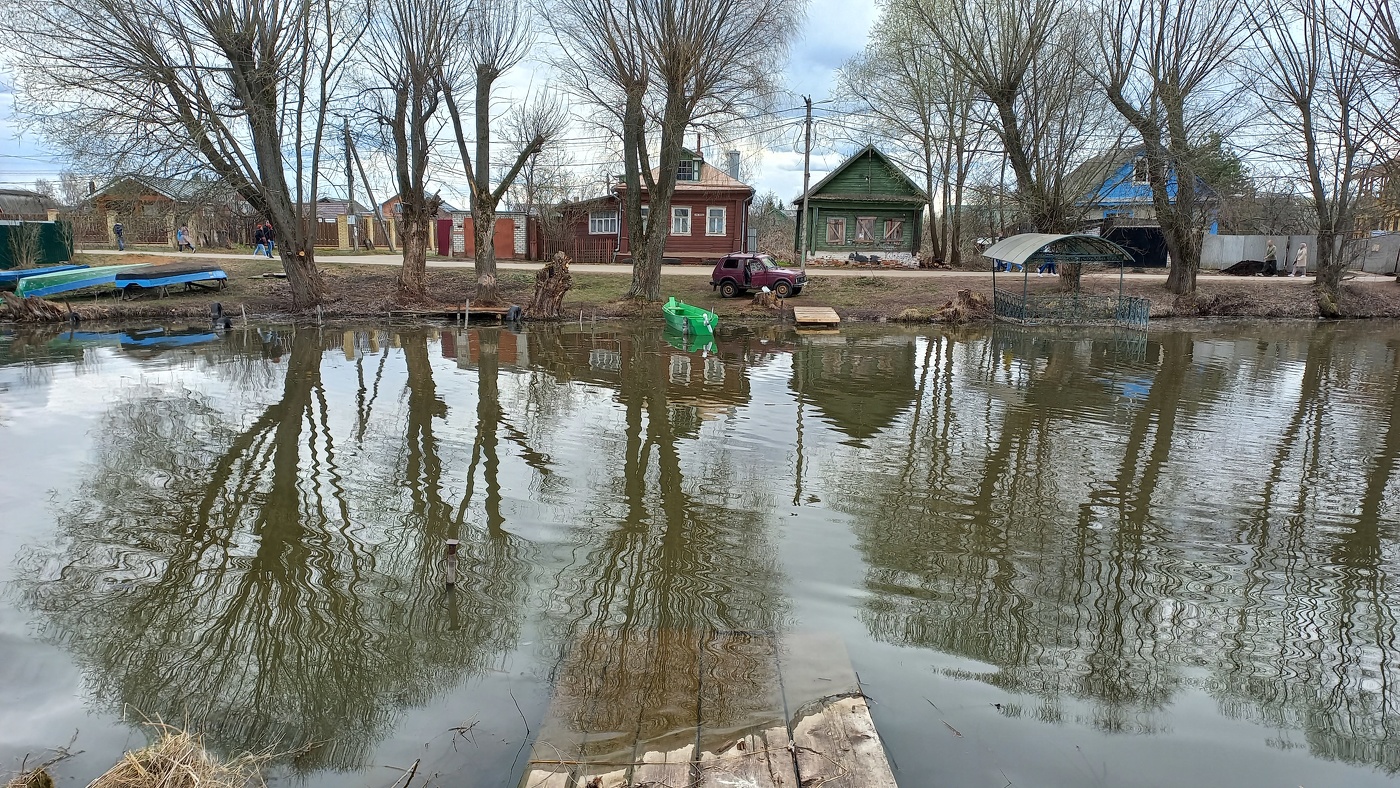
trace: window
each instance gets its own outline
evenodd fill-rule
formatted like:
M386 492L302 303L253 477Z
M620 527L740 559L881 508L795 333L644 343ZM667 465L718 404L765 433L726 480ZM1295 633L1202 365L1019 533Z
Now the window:
M693 159L679 161L677 168L677 180L682 181L693 181L698 180L698 171L697 162Z
M726 207L712 207L707 208L707 217L706 234L712 236L724 235L726 231Z
M846 223L844 218L831 218L827 220L826 241L828 245L843 245L845 242L845 228Z
M897 219L886 219L884 226L883 240L887 243L900 243L903 239L903 227L904 221Z
M672 210L672 216L671 235L690 235L691 231L691 211L690 207L674 207Z
M738 260L730 259L725 259L723 263L723 268L726 269L737 270L739 266Z
M1134 160L1133 175L1133 182L1139 184L1144 184L1149 182L1149 172L1146 157L1140 156Z
M640 207L641 223L643 231L646 229L649 216L649 206L645 205Z
M601 235L616 234L618 230L618 215L616 210L608 211L594 211L589 213L589 235Z
M875 217L856 217L855 241L859 243L867 243L875 241Z

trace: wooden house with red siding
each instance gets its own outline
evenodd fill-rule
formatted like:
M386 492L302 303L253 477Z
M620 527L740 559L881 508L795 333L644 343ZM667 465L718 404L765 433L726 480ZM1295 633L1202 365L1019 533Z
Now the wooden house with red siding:
M706 162L700 155L684 149L678 164L676 189L672 199L664 255L668 262L693 263L710 263L727 254L746 249L749 207L755 190L737 179L738 153L730 153L728 172ZM560 235L551 242L551 251L563 251L578 262L629 261L631 256L625 212L622 208L626 185L618 182L610 195L561 205ZM650 221L650 210L644 191L642 209L644 220ZM659 171L653 170L653 178L659 177Z

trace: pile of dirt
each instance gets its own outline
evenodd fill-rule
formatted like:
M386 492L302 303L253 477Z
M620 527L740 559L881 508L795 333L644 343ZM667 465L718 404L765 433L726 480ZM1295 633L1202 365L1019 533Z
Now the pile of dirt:
M988 320L992 319L992 305L990 300L983 294L967 289L960 289L955 296L936 311L932 319L938 322L956 324Z

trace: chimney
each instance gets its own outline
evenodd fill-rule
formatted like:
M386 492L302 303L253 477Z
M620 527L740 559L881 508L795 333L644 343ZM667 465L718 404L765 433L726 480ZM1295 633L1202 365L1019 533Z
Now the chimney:
M701 135L698 129L697 131L696 138L696 144L695 153L697 157L703 160L704 158L702 151L701 142Z
M88 194L90 195L96 192L95 181L89 179L88 188Z
M740 170L740 152L736 150L731 150L727 152L727 173L736 180L740 180L739 174Z

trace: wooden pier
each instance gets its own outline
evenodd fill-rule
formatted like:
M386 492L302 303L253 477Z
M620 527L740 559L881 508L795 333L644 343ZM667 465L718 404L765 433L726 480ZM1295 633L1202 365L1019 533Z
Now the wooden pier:
M417 319L428 318L447 318L459 323L463 321L464 315L470 322L483 321L503 323L515 305L482 306L463 304L444 304L430 308L394 310L389 313L394 317L409 317Z
M793 306L794 322L799 329L806 328L835 328L840 326L841 318L833 308L823 306Z
M556 672L556 692L520 783L522 788L718 788L737 785L758 788L796 788L820 785L830 788L893 788L897 785L840 638L818 634L787 635L780 642L769 633L741 631L700 633L677 630L586 636L577 641Z

